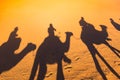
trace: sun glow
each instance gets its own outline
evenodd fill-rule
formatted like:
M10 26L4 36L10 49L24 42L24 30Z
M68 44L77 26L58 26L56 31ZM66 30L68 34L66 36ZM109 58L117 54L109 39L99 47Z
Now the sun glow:
M96 0L73 0L75 1L69 0L49 0L51 1L45 0L16 0L2 0L0 3L0 27L3 32L0 35L1 36L5 37L5 35L8 35L10 31L16 26L18 26L20 29L20 34L26 38L26 37L27 36L27 39L31 37L27 35L30 33L33 33L30 35L37 35L42 33L41 37L45 32L45 34L47 33L47 29L50 23L54 23L53 24L60 32L64 32L68 30L71 30L75 32L77 31L79 26L78 22L81 16L85 17L88 21L92 22L97 25L107 22L110 17L119 18L120 10L120 5L119 7L120 1L118 0L100 0L102 1ZM74 29L72 28L76 26L76 28ZM25 35L22 34L26 33L26 36ZM7 32L8 34L6 34Z

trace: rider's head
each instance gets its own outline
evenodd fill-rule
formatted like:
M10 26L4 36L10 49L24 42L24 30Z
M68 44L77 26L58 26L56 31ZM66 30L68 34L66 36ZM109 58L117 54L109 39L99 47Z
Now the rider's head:
M82 26L86 25L86 20L85 22L84 17L81 17L81 18L79 22L80 26Z
M18 27L16 27L15 26L14 31L18 31Z
M54 31L56 31L56 30L53 26L51 23L48 29L49 36L50 35L54 35Z

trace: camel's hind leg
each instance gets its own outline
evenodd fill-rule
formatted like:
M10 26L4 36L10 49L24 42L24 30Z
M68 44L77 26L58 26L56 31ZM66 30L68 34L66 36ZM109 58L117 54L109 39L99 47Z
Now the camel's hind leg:
M47 70L47 68L46 63L42 62L41 61L39 68L38 77L37 75L37 80L44 80Z

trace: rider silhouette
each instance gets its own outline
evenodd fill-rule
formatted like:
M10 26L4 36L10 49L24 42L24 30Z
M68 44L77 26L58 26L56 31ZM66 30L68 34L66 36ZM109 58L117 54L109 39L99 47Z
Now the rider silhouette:
M47 45L48 48L46 49L50 49L47 51L51 51L49 53L53 56L55 56L53 57L57 59L55 60L59 59L59 56L60 58L61 54L56 54L58 53L62 52L61 53L65 52L65 50L64 43L61 42L58 36L56 36L54 31L56 31L56 30L51 23L48 29L48 32L49 36L45 39L44 44L45 42L48 46ZM68 63L71 63L71 60L66 56L64 55L62 56L64 61ZM48 63L50 61L49 59Z
M56 36L54 31L56 31L56 30L51 23L48 29L48 35L43 42L39 47L37 51L36 55L32 69L31 73L30 78L29 80L34 80L34 78L38 69L38 67L40 68L38 72L37 80L44 80L47 70L47 64L52 64L57 63L58 67L57 65L57 80L64 80L64 78L62 66L62 58L65 62L70 63L72 63L70 62L72 61L63 54L69 50L66 50L66 46L67 48L66 44L61 42L58 36Z
M16 38L18 36L17 31L18 31L18 27L15 27L13 31L11 33L8 40L12 40Z

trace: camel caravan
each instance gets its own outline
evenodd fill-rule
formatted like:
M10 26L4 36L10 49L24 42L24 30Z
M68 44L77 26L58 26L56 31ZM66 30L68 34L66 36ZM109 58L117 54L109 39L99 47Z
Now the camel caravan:
M108 80L104 72L103 72L99 62L98 61L96 55L100 58L109 69L116 77L120 78L119 74L110 66L104 58L95 47L94 44L100 45L98 44L105 44L109 49L110 47L110 50L116 54L116 56L120 58L120 54L119 56L120 51L109 44L107 41L112 41L110 40L112 39L108 38L107 27L104 25L100 25L101 29L101 31L96 30L92 24L87 22L82 16L79 22L80 25L82 29L80 37L83 42L87 47L90 52L91 55L95 64L95 66L97 70L103 79L104 80Z
M63 72L62 64L62 60L67 63L71 63L71 60L64 54L69 51L70 45L70 40L72 35L73 37L73 33L71 32L65 32L66 36L66 38L65 42L62 42L59 38L59 37L55 35L55 33L56 29L54 28L52 24L50 24L48 28L48 35L40 45L37 50L36 54L32 68L29 80L34 80L34 79L36 75L38 70L37 80L44 80L47 72L47 64L53 64L57 63L57 69L56 80L64 80L65 78ZM79 22L80 25L82 30L81 33L80 38L87 47L91 54L93 58L94 62L96 62L96 64L95 65L99 73L100 73L104 80L108 80L107 79L105 75L102 71L100 65L99 67L99 63L97 60L95 56L97 54L103 61L107 66L111 68L107 62L102 57L94 46L93 44L104 44L107 46L119 57L118 53L120 53L120 51L111 46L107 41L112 41L110 40L112 39L108 38L107 27L104 25L100 25L101 29L101 31L96 30L93 25L85 21L85 20L82 16ZM16 28L11 32L9 37L7 41L0 46L0 74L5 71L9 70L19 63L24 57L25 56L30 52L36 49L36 45L32 43L28 43L24 49L20 52L19 53L15 53L16 50L19 49L20 44L22 39L19 36L18 38L17 30L18 32L18 27L14 27ZM112 24L113 24L116 26L115 22L111 19L110 19ZM118 77L117 73L114 72L117 76ZM118 26L117 24L117 28L118 30Z

